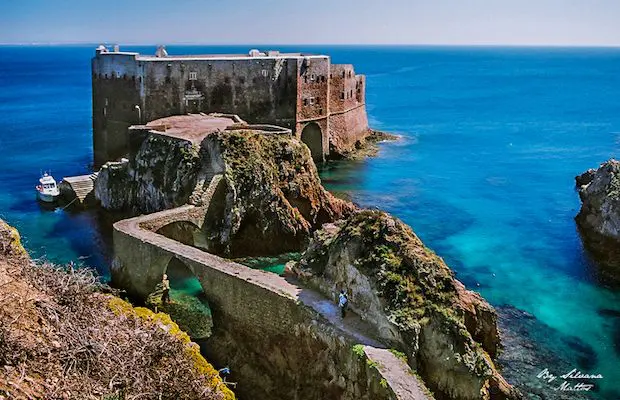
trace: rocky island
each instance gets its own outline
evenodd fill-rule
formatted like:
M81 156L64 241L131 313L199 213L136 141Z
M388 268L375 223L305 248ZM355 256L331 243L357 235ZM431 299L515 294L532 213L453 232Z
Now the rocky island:
M385 212L366 210L330 194L321 184L316 164L330 158L354 158L387 135L369 129L365 109L365 76L355 74L351 65L331 64L330 57L252 50L248 55L169 56L162 47L154 57L100 47L92 62L95 165L101 169L91 176L68 179L65 191L80 199L122 216L113 228L114 258L111 268L112 284L137 303L149 302L165 274L179 266L198 281L211 313L200 350L217 367L230 366L236 383L235 394L242 399L354 400L431 399L519 399L522 395L504 380L494 361L502 349L495 310L479 295L464 288L441 258L425 247L410 227ZM86 343L60 343L60 348L77 355L77 362L60 354L56 371L72 372L79 361L84 381L94 372L97 393L106 394L103 382L113 389L129 391L140 381L165 393L164 398L202 398L192 390L201 390L214 398L233 398L233 394L170 318L96 291L92 283L75 296L110 324L121 321L105 333L143 342L146 361L138 367L143 375L131 375L117 384L94 355L103 353L95 337ZM282 275L243 266L232 259L251 256L275 256L291 252L299 254ZM64 317L82 321L88 313L33 282L35 289L55 300ZM175 378L166 368L173 362L187 389L181 393L152 376ZM139 330L171 341L168 347L150 359L149 347L157 343ZM335 299L342 289L348 294L351 313L341 318ZM124 333L125 323L135 328L136 338ZM104 323L98 319L83 330Z
M521 396L501 376L493 362L501 347L494 309L478 295L465 289L439 257L426 248L409 227L385 213L360 209L351 203L334 197L322 187L310 150L289 129L248 124L233 117L213 114L169 117L130 128L132 145L124 161L104 164L96 183L96 195L104 208L150 214L115 224L115 260L112 272L114 282L137 298L146 298L173 260L181 260L198 278L213 310L214 334L207 340L206 355L218 362L229 362L239 373L239 395L270 400L276 390L283 398L382 398L392 392L398 398L429 398L423 387L428 386L438 398L463 399L515 399ZM374 351L389 349L408 361L408 367L424 379L408 383L380 369L389 390L386 395L366 383L373 375L355 363L355 345L366 346L362 356L373 362ZM291 272L283 277L241 266L225 258L255 255L271 255L292 251L303 253L300 263L288 265ZM345 323L336 318L334 296L341 288L348 291L355 316ZM400 385L413 385L419 396L403 395L395 390ZM268 316L257 321L256 315Z
M603 266L601 272L605 277L612 278L615 282L620 282L620 162L611 158L596 169L591 169L576 177L576 183L582 204L580 211L575 219L579 228L586 246Z

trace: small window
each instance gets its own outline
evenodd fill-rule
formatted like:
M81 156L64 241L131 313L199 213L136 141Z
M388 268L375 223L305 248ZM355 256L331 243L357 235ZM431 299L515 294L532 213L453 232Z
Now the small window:
M116 74L116 78L120 78L121 76L120 72L117 71Z
M304 83L307 83L308 79L307 80L307 76L304 76Z
M353 97L353 90L350 90L350 97L349 95L350 98Z
M310 100L310 103L311 105L314 104L315 99L311 97L309 100Z
M318 112L320 116L321 115L323 114L323 109L322 108L320 109L319 110Z
M197 72L190 72L189 75L189 80L193 80L191 81L197 80Z
M345 77L346 72L344 70L342 73L342 78L346 78Z
M321 98L317 97L316 96L315 100L317 104L319 103L319 99Z
M349 71L349 78L353 77L352 76L352 71Z
M261 73L263 77L267 77L268 75L268 71L265 69L264 68L261 72Z
M341 100L344 100L345 98L345 92L341 92Z
M311 74L311 81L314 81L315 79L315 74Z
M305 107L306 106L308 105L308 99L303 99L303 103Z

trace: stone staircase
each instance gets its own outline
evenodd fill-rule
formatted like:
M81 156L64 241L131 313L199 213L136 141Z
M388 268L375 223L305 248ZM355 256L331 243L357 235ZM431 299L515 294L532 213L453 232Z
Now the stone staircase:
M85 175L70 177L65 177L59 185L60 192L65 201L73 203L77 203L77 205L85 205L90 202L94 201L94 185L99 173L95 172L89 175Z
M203 163L202 169L200 170L196 184L189 199L189 204L197 206L201 206L205 205L203 199L205 192L208 188L213 178L216 174L207 155L206 154L202 156L207 158Z

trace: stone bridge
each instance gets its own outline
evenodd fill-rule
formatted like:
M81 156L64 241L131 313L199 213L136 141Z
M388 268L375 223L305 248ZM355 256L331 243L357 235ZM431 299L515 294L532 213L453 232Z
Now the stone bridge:
M302 286L292 278L254 269L217 256L157 233L176 223L189 223L200 228L208 206L186 206L121 221L114 225L114 248L115 258L112 269L113 280L132 294L144 299L154 290L173 259L180 261L197 277L210 304L215 328L203 349L210 360L220 366L231 366L234 380L240 381L236 391L240 399L292 399L299 400L334 399L367 400L400 399L427 399L427 392L406 363L398 358L374 338L374 329L351 312L343 321L334 302L318 293ZM213 194L219 183L218 176L214 176L208 190Z

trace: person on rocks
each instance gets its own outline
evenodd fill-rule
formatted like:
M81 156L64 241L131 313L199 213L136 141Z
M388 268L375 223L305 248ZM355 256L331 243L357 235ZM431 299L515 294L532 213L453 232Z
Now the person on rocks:
M339 300L338 304L341 312L341 317L345 319L346 313L346 311L348 303L348 298L344 290L341 290L340 294L339 295Z
M162 304L166 304L170 302L170 298L169 294L170 290L170 282L169 282L167 274L164 274L162 278L162 282L161 282L163 290L161 300Z

